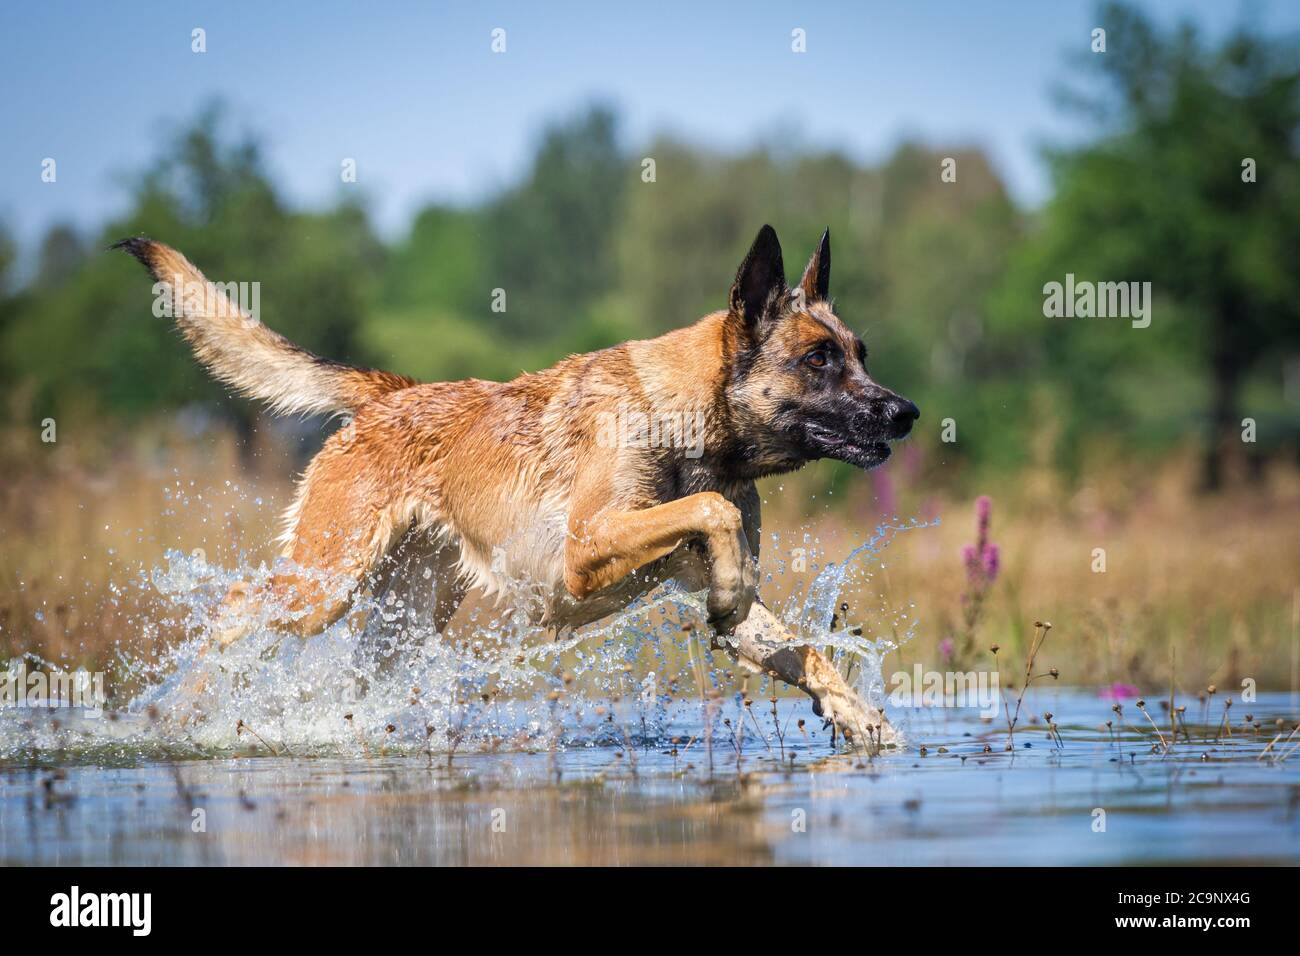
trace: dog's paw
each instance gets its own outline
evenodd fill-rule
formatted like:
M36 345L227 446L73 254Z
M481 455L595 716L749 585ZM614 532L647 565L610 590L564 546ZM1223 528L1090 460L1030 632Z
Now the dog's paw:
M731 635L737 627L747 619L756 597L756 589L753 582L742 573L731 576L723 576L720 581L717 575L710 588L707 601L708 621L715 632L721 635Z
M813 709L816 714L826 720L828 726L833 723L845 741L854 748L875 754L896 741L896 732L884 715L847 688L824 689L820 696L814 697Z
M707 603L709 623L718 634L729 635L746 620L757 598L758 566L746 547L742 545L737 555L728 560L714 560Z

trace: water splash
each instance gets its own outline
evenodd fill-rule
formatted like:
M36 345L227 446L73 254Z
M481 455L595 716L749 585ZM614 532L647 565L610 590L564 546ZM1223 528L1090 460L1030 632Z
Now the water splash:
M801 600L796 596L785 602L780 618L790 629L821 649L847 653L855 657L855 688L872 704L884 708L883 657L911 639L919 621L914 617L915 605L910 603L903 609L891 607L882 599L876 607L855 611L840 599L851 589L868 591L877 572L886 569L881 554L898 534L939 525L938 519L927 521L915 519L905 523L891 522L879 524L868 540L857 546L841 561L828 563L817 571ZM874 635L867 634L870 628L877 629Z
M529 624L511 601L471 609L448 641L439 636L423 603L391 591L363 601L356 612L306 641L261 626L223 652L204 653L221 598L237 580L255 585L282 567L222 569L199 552L172 552L139 583L170 599L190 635L157 660L121 656L118 665L127 682L145 688L98 721L72 712L0 714L0 757L47 752L122 755L156 753L222 754L252 746L294 755L349 753L395 753L649 745L699 730L706 691L715 699L735 694L734 662L705 639L705 593L688 593L670 582L623 611L586 628L559 636ZM912 606L899 610L885 604L844 610L848 590L870 592L874 575L884 567L881 554L897 534L938 522L882 524L841 560L794 569L783 566L768 578L767 590L790 581L790 595L775 608L783 622L805 642L832 653L866 699L883 706L882 658L910 638L917 623ZM706 719L717 731L725 719L721 708L707 709ZM820 543L804 532L809 558L820 557Z

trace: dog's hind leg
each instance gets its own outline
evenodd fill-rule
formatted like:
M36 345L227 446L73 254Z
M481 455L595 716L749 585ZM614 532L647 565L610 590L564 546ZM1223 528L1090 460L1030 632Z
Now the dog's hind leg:
M467 591L466 583L459 570L460 549L435 531L421 528L409 531L380 563L372 585L373 593L383 601L389 592L407 608L416 613L428 613L427 621L439 634L443 631L463 600Z
M256 587L243 582L231 588L218 612L210 641L198 650L199 661L216 649L223 650L261 626L307 638L319 633L344 616L352 606L356 594L419 509L376 493L362 484L331 480L333 468L318 469L319 456L312 466L293 511L287 551L295 566L291 571L277 573ZM201 715L203 709L197 702L209 686L211 670L200 667L185 677L169 710L178 710L182 724ZM455 610L463 592L447 593L434 609L436 625L440 631Z
M414 641L435 640L443 634L466 594L466 583L459 569L460 548L435 531L417 527L407 532L380 562L369 587L379 605L381 620L371 620L358 650L363 656L373 655L380 646L387 650L378 656L381 666L389 666L406 651L415 649Z
M290 514L290 526L284 537L286 555L293 563L293 569L275 574L257 589L238 585L228 594L213 635L217 645L224 648L261 625L307 637L321 632L347 613L359 589L397 539L416 521L424 517L420 502L402 498L395 482L376 475L344 448L328 444L310 465Z

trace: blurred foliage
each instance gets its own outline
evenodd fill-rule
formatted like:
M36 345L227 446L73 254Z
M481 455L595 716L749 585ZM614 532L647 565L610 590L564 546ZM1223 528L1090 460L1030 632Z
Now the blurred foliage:
M246 139L227 142L221 111L211 108L164 149L157 161L134 182L132 209L126 217L108 224L94 239L84 243L67 227L55 227L43 242L33 278L18 300L16 316L3 327L3 374L40 416L78 407L114 418L127 418L192 401L229 401L195 364L182 340L166 321L152 316L152 289L137 265L121 254L104 252L113 241L130 235L150 235L179 248L216 281L255 281L261 283L261 310L277 330L321 354L363 358L358 333L384 253L360 208L345 205L321 215L288 211L264 171L256 143ZM245 403L226 405L231 415L247 415Z
M16 289L13 246L0 236L0 367L11 415L29 420L73 407L121 422L195 401L215 403L247 425L248 404L231 402L194 364L178 336L151 315L151 292L134 262L102 250L123 235L147 234L180 248L215 280L260 281L263 319L296 342L329 357L387 367L426 379L509 377L574 352L661 333L723 306L734 270L760 224L771 221L784 239L787 272L796 277L824 227L833 237L832 289L840 316L866 336L876 377L914 398L924 411L917 439L950 482L1037 465L1077 473L1098 455L1155 456L1213 426L1206 480L1222 478L1219 455L1248 398L1263 455L1296 439L1296 406L1283 395L1284 368L1300 350L1300 274L1292 264L1300 242L1300 102L1294 44L1239 32L1212 50L1188 27L1164 33L1125 7L1105 9L1109 49L1070 75L1092 78L1061 101L1096 126L1086 145L1051 153L1055 195L1033 215L1017 210L982 151L903 144L877 167L836 152L798 153L781 143L723 156L668 137L632 149L621 142L615 112L598 105L546 127L520 182L474 206L433 205L417 213L408 234L387 246L374 235L363 205L346 203L316 214L289 209L265 171L255 139L231 137L219 108L206 109L133 184L130 213L90 238L58 226L44 238L30 280ZM1134 330L1126 319L1045 319L1043 286L1070 273L1082 280L1152 282L1155 295L1151 328ZM1242 158L1256 160L1258 182L1241 181ZM957 443L940 443L940 422L952 418ZM941 163L956 159L957 181L941 181ZM494 290L505 290L506 310L493 311ZM646 157L655 159L654 181L642 177Z
M1300 351L1300 276L1293 264L1300 242L1300 62L1294 42L1270 41L1240 30L1211 50L1190 25L1164 33L1123 5L1107 4L1097 20L1108 24L1105 55L1085 54L1079 72L1100 79L1099 91L1063 91L1062 102L1096 124L1099 137L1085 147L1051 153L1055 191L1027 241L1018 247L991 310L1000 340L1021 356L1025 373L1046 379L1069 414L1059 437L1063 458L1078 459L1091 436L1120 436L1133 445L1159 448L1191 432L1205 431L1204 484L1222 485L1226 457L1242 450L1242 418L1256 418L1262 450L1297 437L1297 409L1282 398L1283 363ZM1068 272L1079 280L1151 282L1155 301L1150 328L1134 329L1124 319L1042 319L1043 284L1064 281ZM1256 385L1248 411L1241 397L1252 380Z

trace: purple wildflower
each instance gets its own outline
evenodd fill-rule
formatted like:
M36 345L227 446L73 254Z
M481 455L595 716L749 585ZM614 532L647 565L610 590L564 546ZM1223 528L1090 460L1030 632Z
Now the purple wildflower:
M910 480L916 480L919 476L923 460L922 446L916 442L909 442L904 446L901 459L904 475Z
M1137 698L1140 694L1140 690L1135 685L1119 682L1114 682L1108 686L1101 688L1098 694L1099 698L1118 701L1128 698Z
M985 590L996 578L1000 565L1000 553L997 545L989 542L988 538L991 519L991 501L989 497L981 495L976 501L977 535L975 544L964 546L962 550L963 563L967 571L968 583L977 590Z
M996 580L1000 565L1000 552L999 547L995 544L987 544L984 549L982 558L984 575L987 582L991 584Z
M991 498L982 494L975 502L976 520L976 542L962 547L961 555L967 578L967 586L961 598L964 623L960 652L956 655L965 661L972 651L985 600L998 576L1000 568L1000 548L989 540L992 507Z
M877 505L878 514L887 517L897 514L897 497L895 493L894 483L886 468L879 468L871 473Z

